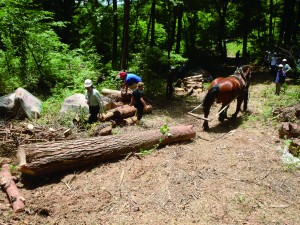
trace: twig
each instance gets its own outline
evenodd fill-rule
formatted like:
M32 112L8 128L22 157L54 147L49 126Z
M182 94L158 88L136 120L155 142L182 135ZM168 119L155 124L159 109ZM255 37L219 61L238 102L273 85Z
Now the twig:
M68 184L68 183L62 180L60 181L65 184L70 191L71 189L71 188Z

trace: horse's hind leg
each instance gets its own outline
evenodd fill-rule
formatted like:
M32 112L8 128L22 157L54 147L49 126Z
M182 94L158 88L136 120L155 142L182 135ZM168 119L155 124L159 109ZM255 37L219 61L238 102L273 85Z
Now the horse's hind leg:
M249 91L247 88L244 92L244 100L243 111L246 112L248 107L249 92Z
M225 107L223 103L222 106L219 111L219 116L218 118L219 122L224 122L225 119L227 119L227 111L229 107L229 105L226 106L225 104Z
M211 105L204 107L204 117L207 118L208 118L208 117L210 110ZM204 120L203 127L204 131L210 130L209 129L208 121L206 120Z
M243 96L239 96L237 99L237 105L235 113L232 115L232 117L234 120L237 116L239 112L240 110L241 112L241 107L243 100Z

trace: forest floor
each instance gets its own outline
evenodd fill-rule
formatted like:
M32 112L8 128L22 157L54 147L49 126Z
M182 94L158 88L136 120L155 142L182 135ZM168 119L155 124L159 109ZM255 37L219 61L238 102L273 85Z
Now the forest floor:
M245 121L246 114L240 113L235 121L229 120L221 124L215 116L220 106L214 105L211 112L210 130L206 133L202 129L202 121L188 115L187 112L196 107L200 103L189 99L175 99L170 102L154 102L154 110L152 114L144 117L145 126L133 126L118 128L115 132L128 134L142 130L153 129L158 129L166 123L170 126L182 124L193 124L197 132L196 138L191 142L174 144L157 149L150 154L138 157L134 154L112 162L107 162L84 170L44 177L38 180L26 179L22 180L17 184L21 193L26 198L26 211L18 214L13 213L5 192L0 192L0 224L135 224L180 224L184 225L193 224L300 224L300 170L292 169L283 164L281 159L282 153L277 149L283 146L283 141L278 136L278 127L256 121ZM268 74L254 74L252 85L250 89L249 115L261 115L264 111L262 105L267 99L262 94L266 87L272 85ZM233 112L235 104L229 108L229 116Z

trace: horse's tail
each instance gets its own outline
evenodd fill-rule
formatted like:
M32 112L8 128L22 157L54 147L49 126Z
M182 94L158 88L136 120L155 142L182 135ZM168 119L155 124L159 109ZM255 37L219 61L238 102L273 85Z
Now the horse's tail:
M204 110L210 107L213 103L219 92L219 90L220 88L218 84L215 84L208 92L205 96L203 102L203 106Z

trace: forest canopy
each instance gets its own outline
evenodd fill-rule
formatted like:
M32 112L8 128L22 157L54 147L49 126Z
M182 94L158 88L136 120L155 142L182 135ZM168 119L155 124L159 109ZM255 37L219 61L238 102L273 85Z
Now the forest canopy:
M0 0L0 95L8 94L20 86L35 94L45 98L54 95L81 91L84 79L91 78L95 84L100 77L103 82L96 85L111 87L115 86L118 82L117 73L121 70L132 71L142 76L148 84L148 90L157 93L164 84L158 81L166 78L170 67L186 63L190 67L202 67L209 70L215 67L217 63L225 63L228 56L233 56L240 49L242 62L261 64L266 51L276 51L283 57L288 58L290 65L294 66L299 56L299 40L300 0L294 0L254 0L250 1L242 0L215 0L211 1L185 0L154 0L150 1L140 0L126 0L122 1L112 0L101 1L93 0L71 0L67 1L59 0Z

